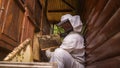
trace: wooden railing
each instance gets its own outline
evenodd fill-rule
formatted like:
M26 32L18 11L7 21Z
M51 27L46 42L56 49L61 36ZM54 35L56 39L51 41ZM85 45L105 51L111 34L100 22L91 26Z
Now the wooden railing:
M19 47L13 48L15 49L4 58L4 61L8 61L19 62L32 62L33 61L33 57L32 53L33 55L32 50L31 43L31 39L27 39L22 43L18 46Z

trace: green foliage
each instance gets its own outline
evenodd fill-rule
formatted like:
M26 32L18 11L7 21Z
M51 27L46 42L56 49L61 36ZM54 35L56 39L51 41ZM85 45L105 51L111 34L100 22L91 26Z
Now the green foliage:
M55 25L54 26L54 34L57 34L64 33L64 29Z

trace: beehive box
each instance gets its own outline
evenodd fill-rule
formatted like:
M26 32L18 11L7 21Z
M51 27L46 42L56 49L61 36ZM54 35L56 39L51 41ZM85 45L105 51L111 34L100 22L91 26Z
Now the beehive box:
M40 48L43 50L45 50L49 48L59 47L61 43L61 40L59 35L43 35L39 37Z

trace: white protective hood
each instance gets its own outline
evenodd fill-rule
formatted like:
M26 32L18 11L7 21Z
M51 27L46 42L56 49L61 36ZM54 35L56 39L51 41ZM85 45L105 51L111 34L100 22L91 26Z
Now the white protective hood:
M80 16L78 15L73 16L69 14L65 14L67 15L63 15L61 18L61 22L62 21L66 19L69 19L70 22L73 27L73 30L76 32L81 32L82 28L82 23L80 19Z

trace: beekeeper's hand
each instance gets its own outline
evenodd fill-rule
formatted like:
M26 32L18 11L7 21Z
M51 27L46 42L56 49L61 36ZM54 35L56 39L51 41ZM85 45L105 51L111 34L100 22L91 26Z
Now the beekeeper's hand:
M48 58L52 58L50 57L52 56L54 52L51 52L51 48L50 48L46 50L46 55Z

